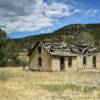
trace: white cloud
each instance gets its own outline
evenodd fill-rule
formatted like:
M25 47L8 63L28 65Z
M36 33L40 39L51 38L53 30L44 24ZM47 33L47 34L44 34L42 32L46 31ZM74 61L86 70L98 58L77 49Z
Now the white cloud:
M12 21L12 25L11 22L8 22L6 26L7 26L7 28L8 32L13 31L34 31L40 29L44 27L48 27L52 25L53 21L52 19L46 17L35 15L35 17L33 13L32 15L23 17L22 16L18 18L19 19L13 22Z
M73 13L78 13L82 11L79 9L75 9Z
M89 10L85 11L85 16L89 16L92 17L96 15L99 11L98 9L87 9Z
M46 6L45 12L46 16L51 17L58 17L69 16L73 13L69 10L71 10L71 7L68 5L61 3L53 3L52 5Z
M0 16L0 20L2 20L2 23L1 21L0 26L3 25L1 26L6 26L6 30L9 32L16 31L33 31L48 27L52 26L53 24L58 22L60 17L69 16L75 13L77 13L81 10L77 9L73 9L73 7L69 5L59 2L52 2L50 5L45 2L42 0L10 0L9 1L7 4L7 0L0 0L2 1L1 3L0 1L1 5L0 9L1 9L2 9L2 11L0 10L1 18ZM19 1L20 1L20 5L19 2ZM53 18L54 17L56 18Z

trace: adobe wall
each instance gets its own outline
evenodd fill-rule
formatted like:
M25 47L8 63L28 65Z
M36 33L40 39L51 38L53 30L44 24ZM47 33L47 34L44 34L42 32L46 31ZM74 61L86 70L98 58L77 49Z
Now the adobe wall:
M65 60L65 70L72 69L77 69L78 67L78 65L77 60L78 62L77 57L72 57L72 67L69 67L68 64L68 57L66 57Z
M86 67L90 69L93 69L93 56L87 56L87 62Z
M38 48L37 46L32 54L31 53L30 60L30 67L29 65L30 69L36 70L47 71L51 71L52 70L51 65L51 56L45 51L43 47L41 47L41 56L38 52ZM38 63L38 58L41 57L42 59L42 66L39 66Z
M68 57L65 58L65 68L66 70L70 68L71 69L84 69L84 68L88 69L89 67L89 69L94 67L93 66L92 58L93 60L92 56L88 56L86 57L87 63L86 65L83 65L83 57L84 56L80 55L76 57L72 57L72 67L69 67L68 64Z
M29 68L31 69L38 70L38 52L37 47L31 55L30 54L29 61Z
M96 61L97 59L97 63L96 66L97 64L97 69L100 69L100 52L98 55L97 53L96 59L97 57Z
M41 46L42 51L41 49L41 55L38 54L38 47L36 47L36 48L32 54L31 53L30 60L30 68L35 70L48 71L52 71L50 70L54 71L58 70L59 72L60 68L60 57L56 56L52 56L42 47ZM70 69L86 69L84 68L89 69L93 69L93 56L87 56L86 58L87 62L86 60L87 64L85 65L83 65L83 55L79 55L76 57L72 57L72 67L69 67L68 64L68 57L65 57L65 70ZM99 69L100 69L100 53L96 55L96 68ZM42 65L41 68L38 64L38 57L41 57L42 59Z
M75 62L74 61L74 65L75 65L79 68L77 69L89 69L93 68L93 56L86 56L86 65L83 64L83 55L78 55L78 56ZM75 63L76 63L77 64L75 64Z
M65 57L65 70L72 69L77 69L78 65L77 61L78 63L78 61L76 57L72 57L72 67L69 67L68 64L68 57ZM54 71L58 71L56 70L60 71L60 57L54 56L52 58L52 70Z
M42 70L51 71L52 71L51 56L42 46L42 56L41 54L42 58Z
M60 68L60 58L55 56L52 56L52 69L53 71L57 71L58 70L59 72Z

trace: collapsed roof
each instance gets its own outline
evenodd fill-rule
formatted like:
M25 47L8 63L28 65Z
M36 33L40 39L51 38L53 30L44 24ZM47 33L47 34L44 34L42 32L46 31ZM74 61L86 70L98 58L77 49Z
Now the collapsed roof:
M30 56L36 46L38 45L42 45L45 49L46 51L52 55L57 56L77 56L78 54L87 55L93 54L97 53L97 48L95 48L95 47L88 44L73 44L69 45L65 43L61 43L49 42L37 42L29 54Z

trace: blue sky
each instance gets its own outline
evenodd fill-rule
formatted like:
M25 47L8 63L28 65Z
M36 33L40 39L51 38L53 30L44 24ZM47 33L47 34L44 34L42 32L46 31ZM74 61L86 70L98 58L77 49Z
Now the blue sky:
M0 28L1 28L5 29L9 37L14 38L19 38L32 35L47 33L49 32L49 33L54 31L66 25L72 24L83 23L85 24L90 23L100 23L100 0L0 0Z

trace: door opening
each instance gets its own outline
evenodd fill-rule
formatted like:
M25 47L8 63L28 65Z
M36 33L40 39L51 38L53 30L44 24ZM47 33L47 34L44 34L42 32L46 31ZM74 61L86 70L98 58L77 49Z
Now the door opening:
M87 57L85 56L83 56L83 65L86 65L87 63Z
M96 68L96 56L93 56L93 68Z
M60 70L64 70L65 68L65 61L64 57L60 57Z
M69 68L72 67L72 57L68 57L68 66Z

